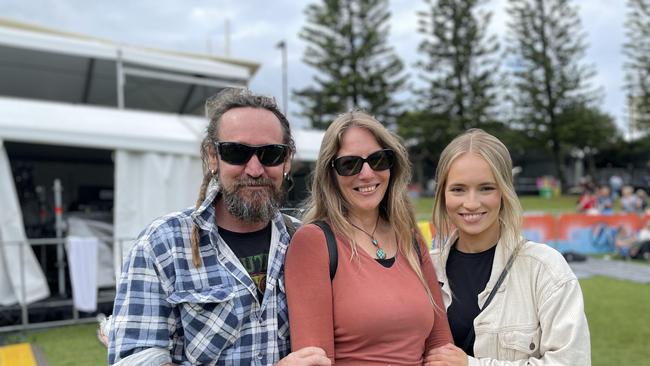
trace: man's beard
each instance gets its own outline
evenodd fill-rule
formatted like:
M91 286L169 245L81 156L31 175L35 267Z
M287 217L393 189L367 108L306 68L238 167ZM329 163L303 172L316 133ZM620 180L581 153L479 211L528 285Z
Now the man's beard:
M279 209L281 203L284 197L282 189L275 186L270 178L245 178L236 180L231 186L225 186L220 181L222 199L225 207L229 213L243 222L252 223L266 222L271 220ZM263 189L245 189L249 186L263 187Z

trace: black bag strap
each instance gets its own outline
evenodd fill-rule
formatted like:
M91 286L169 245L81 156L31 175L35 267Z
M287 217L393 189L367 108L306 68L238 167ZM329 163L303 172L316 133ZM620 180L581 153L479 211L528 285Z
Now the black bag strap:
M330 280L333 280L337 270L338 262L338 254L335 237L328 223L322 220L314 221L314 224L321 228L324 233L326 240L328 250L329 258L329 268Z
M412 244L413 246L417 255L420 265L423 263L423 256L416 237L414 236L413 235Z
M489 305L496 294L501 285L505 279L511 267L518 252L520 245L513 252L510 256L495 285L488 296L482 308L479 309L479 314ZM473 324L466 338L462 348L463 350L467 350L475 341L476 336Z

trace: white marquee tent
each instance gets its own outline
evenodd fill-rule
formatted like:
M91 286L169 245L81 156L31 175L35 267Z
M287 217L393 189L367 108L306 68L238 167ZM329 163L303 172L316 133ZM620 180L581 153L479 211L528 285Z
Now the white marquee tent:
M253 63L122 46L74 35L63 34L0 19L0 96L0 118L0 242L24 242L26 238L21 210L5 145L9 143L18 143L108 150L112 152L114 201L113 212L114 235L116 239L134 238L154 217L194 204L201 177L201 166L198 149L207 120L200 116L205 95L229 85L246 85L259 65ZM49 296L48 285L32 251L19 252L18 246L3 245L0 251L0 305L32 302ZM315 161L323 132L308 130L293 131L297 147L296 161ZM127 76L125 109L116 108L115 78L120 79L120 62L124 62ZM123 249L114 248L114 271L120 270ZM25 283L25 297L21 296L21 286Z
M199 117L138 111L130 111L99 107L74 105L10 98L0 98L0 141L8 141L79 147L99 148L113 150L115 167L114 236L119 239L134 238L143 227L155 217L190 205L195 201L201 174L201 165L198 148L207 120ZM11 210L1 209L0 233L3 241L24 241L21 216L15 195L14 183L4 148L0 152L0 202L10 203ZM315 161L323 132L304 130L296 130L294 134L297 146L296 161ZM0 273L0 294L4 294L9 283L13 284L14 290L20 288L18 279L6 280L7 273L19 273L7 265ZM37 269L27 271L27 284L42 276ZM40 290L29 289L27 300L45 293L39 286L35 286ZM115 252L114 264L119 270L121 261L119 247ZM5 265L13 262L9 258L18 256L15 252L5 253ZM25 265L38 266L35 260L27 258ZM1 297L9 301L9 295Z

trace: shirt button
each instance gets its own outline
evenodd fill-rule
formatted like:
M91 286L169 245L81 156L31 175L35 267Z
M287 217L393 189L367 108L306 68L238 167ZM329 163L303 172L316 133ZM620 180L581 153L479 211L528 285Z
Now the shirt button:
M260 351L257 356L258 360L262 360L263 356L263 355Z
M531 351L535 349L535 345L532 341L529 346L529 348Z

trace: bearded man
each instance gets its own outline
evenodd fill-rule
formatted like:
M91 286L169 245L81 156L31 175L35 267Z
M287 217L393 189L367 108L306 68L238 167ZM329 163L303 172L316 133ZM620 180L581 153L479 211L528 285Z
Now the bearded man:
M201 146L204 174L196 207L167 215L156 220L144 230L136 241L125 264L118 286L113 313L109 328L109 365L274 365L330 365L323 349L309 347L290 353L289 321L284 286L284 259L290 237L292 222L278 210L283 197L283 183L290 169L295 146L287 119L279 110L273 98L256 95L246 89L228 89L207 101L206 110L210 120Z

